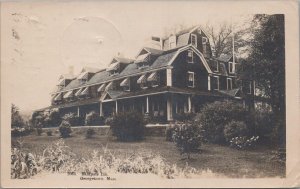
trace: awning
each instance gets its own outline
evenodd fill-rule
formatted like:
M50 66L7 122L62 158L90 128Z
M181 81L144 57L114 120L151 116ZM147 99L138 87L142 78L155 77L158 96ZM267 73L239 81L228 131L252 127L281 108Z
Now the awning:
M62 100L62 93L59 93L54 99L54 101L58 101Z
M87 80L88 78L87 79L88 73L89 72L84 72L80 74L77 78L78 79L82 79L80 80L84 79Z
M80 94L82 96L90 94L89 93L89 87L85 87L87 88L84 88Z
M152 72L154 73L151 73L149 77L148 76L147 81L156 81L158 77L157 72Z
M121 87L129 86L129 78L125 78L120 84Z
M68 92L64 94L63 98L69 98L73 97L73 91L68 91Z
M145 83L146 83L146 74L145 74L141 76L140 77L137 81L138 84Z
M110 89L111 89L113 82L111 82L105 87L105 91L109 90Z
M82 88L78 90L75 94L75 96L80 96L80 95L84 88Z
M109 65L109 66L106 70L106 71L117 70L119 67L119 62L115 62L117 63L113 63Z
M101 84L97 90L97 92L103 92L105 89L105 85L107 84L103 83L102 86Z
M134 61L137 62L143 62L147 61L147 59L150 54L148 53L144 54L143 54L137 57L138 58Z

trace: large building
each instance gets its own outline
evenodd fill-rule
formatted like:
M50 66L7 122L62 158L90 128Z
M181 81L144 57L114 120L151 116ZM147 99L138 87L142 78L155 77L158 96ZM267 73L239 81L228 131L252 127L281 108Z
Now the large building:
M238 64L234 62L232 56L223 56L219 58L213 58L209 38L199 25L190 29L184 30L165 38L152 38L159 43L160 49L149 48L147 47L141 48L134 60L121 57L113 57L107 69L83 68L80 74L76 76L70 75L62 75L57 86L57 90L53 92L51 106L40 110L48 110L57 107L62 115L68 113L72 112L82 117L88 113L94 111L105 117L122 111L135 110L147 114L155 120L166 121L173 121L183 113L194 112L199 112L203 104L217 100L224 99L234 99L239 100L247 104L248 97L253 96L254 90L253 82L244 80L242 86L237 85L237 80L236 69Z

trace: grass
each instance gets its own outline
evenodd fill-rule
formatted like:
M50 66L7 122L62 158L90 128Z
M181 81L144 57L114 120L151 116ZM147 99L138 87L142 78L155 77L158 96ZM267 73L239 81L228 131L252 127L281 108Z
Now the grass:
M175 164L179 167L184 168L186 164L200 171L204 171L208 170L214 173L225 177L238 178L244 177L249 178L274 177L285 177L285 166L279 163L270 161L273 149L268 146L257 146L256 149L244 151L230 148L227 146L223 146L211 144L204 144L202 145L200 154L193 154L190 160L182 158L175 146L172 142L167 142L164 137L146 137L145 140L138 142L118 142L113 137L104 135L100 136L96 134L92 139L86 139L84 133L73 133L72 137L64 139L66 145L70 147L77 156L83 158L88 158L92 154L94 150L100 150L106 147L112 152L114 156L121 159L130 157L133 154L160 154L169 164ZM32 152L38 154L42 152L49 144L59 139L59 134L54 132L52 136L47 136L45 132L41 136L31 135L20 138L12 138L12 144L13 148L17 144L17 140L22 140L22 147L24 151Z

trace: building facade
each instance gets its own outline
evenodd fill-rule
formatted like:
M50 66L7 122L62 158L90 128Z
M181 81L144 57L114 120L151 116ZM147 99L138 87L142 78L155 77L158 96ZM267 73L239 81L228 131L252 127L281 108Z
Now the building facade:
M107 68L102 70L94 68L83 68L80 74L76 76L70 75L62 75L59 79L57 88L52 94L51 106L44 108L38 111L44 111L57 107L62 115L71 112L83 117L89 112L94 111L105 117L124 111L135 110L148 115L154 119L167 122L172 121L184 113L193 112L199 112L201 108L205 103L223 99L235 99L247 103L254 92L254 82L244 80L241 86L237 84L237 76L236 72L238 64L234 62L232 56L225 56L218 58L213 58L208 36L205 33L200 26L198 26L179 32L166 38L152 38L160 45L159 49L145 47L141 48L134 60L121 57L114 57Z

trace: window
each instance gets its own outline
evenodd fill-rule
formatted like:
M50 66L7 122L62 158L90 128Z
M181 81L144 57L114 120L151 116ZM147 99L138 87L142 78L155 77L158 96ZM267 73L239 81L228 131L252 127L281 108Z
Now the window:
M219 72L219 65L218 61L214 61L214 70L215 72Z
M188 72L188 87L190 87L194 88L195 81L194 74L195 76L194 72Z
M231 90L232 88L232 78L227 78L227 90Z
M187 62L190 63L194 63L194 54L192 50L188 50L187 58Z
M213 76L212 79L212 89L215 90L219 90L219 76Z
M124 91L130 91L130 78L127 78L123 80L120 84L121 87L123 87Z
M147 79L148 82L150 82L152 87L157 87L159 85L160 75L156 72L152 72L154 73L151 73L149 77Z
M251 81L243 81L243 91L248 94L252 94L252 88Z
M235 73L235 64L233 62L229 62L228 65L229 69L229 73Z
M143 89L147 88L147 79L146 74L142 75L141 75L137 81L137 84L140 84L140 87Z
M176 36L170 36L169 39L169 48L171 49L176 47Z
M195 34L191 34L191 44L196 47L197 47L197 36Z

